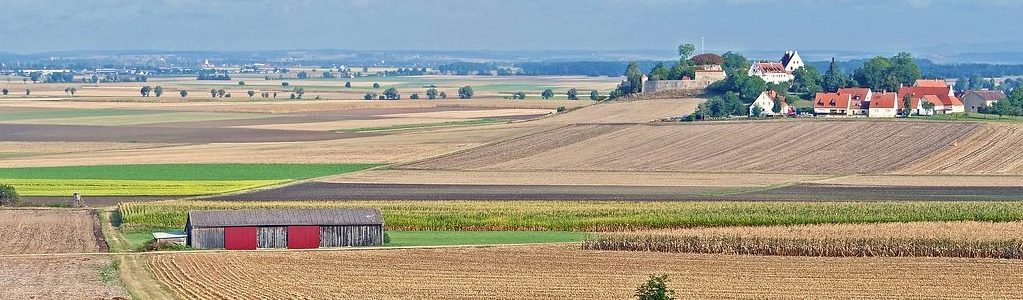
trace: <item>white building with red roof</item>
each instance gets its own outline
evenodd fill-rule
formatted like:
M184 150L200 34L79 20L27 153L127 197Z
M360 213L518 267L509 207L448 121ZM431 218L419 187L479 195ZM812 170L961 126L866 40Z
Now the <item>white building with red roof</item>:
M796 50L785 51L785 53L780 61L766 61L756 62L751 65L747 75L752 76L756 76L761 78L767 82L776 84L794 80L792 73L799 68L804 66L804 63Z
M769 90L762 93L748 108L749 116L758 117L754 115L754 107L759 107L761 111L761 115L767 116L788 115L794 113L794 109L789 106L786 102L786 99L774 91ZM780 102L780 109L777 113L773 111L775 102Z
M817 93L813 102L814 108L814 113L818 115L851 115L850 109L851 95L849 94L831 93Z
M904 87L900 88L898 94L903 97L907 95L914 99L918 99L930 95L935 96L941 104L935 107L934 114L943 114L965 112L965 107L961 100L955 96L951 88L941 80L918 80L914 86L910 87Z

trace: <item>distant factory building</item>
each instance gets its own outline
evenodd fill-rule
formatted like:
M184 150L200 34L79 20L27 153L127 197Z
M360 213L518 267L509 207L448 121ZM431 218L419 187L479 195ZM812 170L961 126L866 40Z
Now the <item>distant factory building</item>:
M189 211L185 229L188 245L196 249L213 249L246 250L279 248L296 249L305 249L327 247L373 246L383 244L383 220L380 211L375 209L267 209L255 210Z

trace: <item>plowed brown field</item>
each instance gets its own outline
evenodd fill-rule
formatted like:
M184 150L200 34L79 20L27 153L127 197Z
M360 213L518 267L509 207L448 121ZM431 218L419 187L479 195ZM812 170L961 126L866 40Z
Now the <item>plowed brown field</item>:
M99 231L98 217L92 211L82 210L24 209L0 209L0 254L76 253L101 252L107 251L106 242L102 240L102 235Z
M104 279L101 270L113 271L111 258L104 256L62 256L14 256L0 257L0 298L5 299L128 299L127 295L121 286L114 282L116 273L109 273L105 276L115 276Z
M497 170L573 170L755 172L784 172L817 174L876 173L893 171L952 145L984 125L974 123L807 121L803 122L739 122L674 125L613 125L609 124L573 125L412 164L405 167L413 169Z
M659 120L666 117L676 117L691 114L704 99L692 98L682 99L663 99L628 101L615 101L595 104L561 115L540 121L540 123L565 124L612 123L644 123Z
M898 173L919 174L1023 174L1023 126L1016 124L993 124L986 124L975 133L958 142L944 150L901 168Z
M673 254L669 253L585 251L572 246L337 251L216 253L187 253L150 256L149 261L159 279L186 299L372 299L629 299L634 291L651 274L669 274L672 280L668 285L678 291L681 299L836 298L849 299L1023 298L1019 277L1023 276L1023 262L1013 260L926 258L828 258Z

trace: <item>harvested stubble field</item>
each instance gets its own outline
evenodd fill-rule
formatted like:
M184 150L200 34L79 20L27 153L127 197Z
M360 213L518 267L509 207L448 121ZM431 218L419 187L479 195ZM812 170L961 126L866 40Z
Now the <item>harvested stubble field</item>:
M377 298L384 294L393 299L626 299L652 274L669 274L672 280L669 285L680 293L680 298L723 299L778 298L911 299L958 298L1023 298L1018 278L1023 275L1023 262L1006 260L930 258L829 258L705 255L642 252L588 251L565 246L334 251L219 253L186 253L149 256L149 261L159 280L186 299L248 299L285 298L321 299L342 298Z
M592 236L583 243L583 249L603 250L753 255L813 256L847 257L858 256L906 256L1023 259L1023 222L990 223L986 222L915 222L909 223L790 225L784 226L694 228L650 231L603 233Z
M687 115L695 111L699 104L705 99L691 98L683 98L679 99L660 99L629 101L611 101L588 106L557 117L543 120L540 122L554 124L578 124L601 123L644 123L661 120L666 117L674 117Z
M52 299L56 300L73 299L128 299L128 295L117 281L117 274L110 257L94 255L88 256L61 255L59 256L7 256L0 258L0 298L7 299ZM4 234L5 239L9 238Z
M605 186L653 186L660 187L683 186L706 187L765 187L793 182L824 180L831 176L792 174L764 173L698 173L661 172L610 171L604 172L574 171L467 171L433 170L382 169L363 172L351 173L319 179L320 182L345 183L433 184L496 185L582 185Z
M743 172L769 172L815 174L874 173L894 171L954 144L984 125L974 123L894 122L803 121L799 122L738 122L673 125L572 125L403 166L412 169L504 170L573 170Z
M108 250L107 244L103 238L97 214L90 210L24 209L0 209L0 251L0 255L19 254L64 253L83 253L104 252ZM7 258L0 258L1 262Z
M167 228L179 228L184 225L188 210L283 208L334 208L367 207L381 209L388 228L395 230L496 230L573 231L612 231L693 227L780 225L805 224L902 222L923 221L970 221L1003 222L1023 220L1023 202L877 202L861 203L853 202L831 203L804 202L645 202L585 201L311 201L253 202L231 201L164 201L141 203L123 203L118 206L124 229Z
M935 153L904 167L899 169L897 173L908 174L1011 174L1019 175L1023 173L1023 126L1016 124L987 123L973 134L968 136L949 147L943 151Z

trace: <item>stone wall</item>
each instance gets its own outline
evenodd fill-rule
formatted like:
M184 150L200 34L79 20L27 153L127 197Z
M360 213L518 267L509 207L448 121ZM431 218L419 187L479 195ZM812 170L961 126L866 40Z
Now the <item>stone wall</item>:
M721 80L725 79L725 73L722 71L697 70L695 79L691 80L649 80L644 82L642 92L645 93L649 93L673 90L702 90L712 83Z

